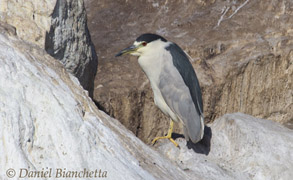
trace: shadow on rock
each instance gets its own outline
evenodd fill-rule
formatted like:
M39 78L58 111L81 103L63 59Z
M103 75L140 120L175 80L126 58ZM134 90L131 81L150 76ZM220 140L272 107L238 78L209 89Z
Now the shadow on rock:
M190 141L187 142L187 145L188 149L193 149L194 152L202 154L208 155L210 151L211 141L212 135L212 131L210 127L206 126L205 125L204 131L204 135L202 140L196 143L194 143ZM185 137L181 134L173 133L172 136L173 139L182 138L184 138Z
M106 108L102 105L100 105L102 104L97 101L93 99L93 101L98 108L100 110L104 112L110 116L110 113L106 111Z

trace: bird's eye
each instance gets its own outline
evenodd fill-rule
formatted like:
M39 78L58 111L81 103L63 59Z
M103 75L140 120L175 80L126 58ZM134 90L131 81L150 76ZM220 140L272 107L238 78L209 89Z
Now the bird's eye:
M142 45L145 46L147 45L147 42L143 42Z

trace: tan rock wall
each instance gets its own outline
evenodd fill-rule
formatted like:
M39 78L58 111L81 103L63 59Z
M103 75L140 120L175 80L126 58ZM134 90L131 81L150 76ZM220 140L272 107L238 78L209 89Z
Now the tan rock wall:
M84 88L89 91L90 96L93 97L93 92L94 80L97 68L97 56L87 28L87 18L83 0L33 0L2 0L1 2L0 16L2 21L15 27L17 36L26 41L36 44L47 51L52 56L62 62L67 71L71 73L77 77Z
M38 45L43 48L45 44L45 37L46 31L49 31L51 24L51 15L56 4L56 0L48 0L44 1L44 0L39 1L31 0L0 0L0 12L1 20L9 24L10 24L16 28L17 35L21 38L27 41Z
M268 119L283 123L290 121L293 117L293 86L292 82L293 76L293 51L291 50L290 52L279 55L270 54L258 57L255 59L250 61L236 72L231 72L228 79L223 86L221 96L216 106L215 113L219 116L226 113L233 112L244 112L251 115Z

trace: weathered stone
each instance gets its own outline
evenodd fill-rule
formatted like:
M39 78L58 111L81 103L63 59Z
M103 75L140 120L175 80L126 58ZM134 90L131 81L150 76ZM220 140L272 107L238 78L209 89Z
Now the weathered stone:
M15 37L16 33L16 28L6 23L0 21L0 33L3 34L14 35Z
M35 1L33 0L20 0L16 1L12 0L0 0L0 16L2 21L15 27L17 35L22 39L37 45L45 49L54 57L60 60L65 65L66 69L77 77L85 89L88 90L90 95L92 96L95 76L97 67L97 57L88 32L86 15L83 0L74 1L58 0Z
M138 0L132 1L102 1L85 0L89 19L89 28L92 34L92 38L98 52L101 56L95 88L94 99L104 107L105 111L118 119L146 143L150 143L155 136L167 133L168 119L155 107L150 87L145 76L138 65L135 57L126 56L114 60L114 54L123 48L128 46L141 34L147 32L157 33L176 43L184 49L194 60L193 64L200 82L203 93L205 120L209 122L226 113L240 112L290 125L293 121L293 85L292 81L293 73L292 53L293 47L293 18L292 1L288 0L277 1L271 0L252 1L248 0L232 1L211 0L207 1L142 1ZM178 128L176 132L182 132Z
M180 150L167 140L158 142L157 147L161 153L170 159L180 167L185 170L185 172L191 176L199 174L203 179L264 179L269 180L280 179L289 180L293 175L293 154L292 150L293 146L293 131L280 125L277 123L269 120L259 119L241 113L227 114L217 119L209 125L211 130L206 132L204 141L197 144L189 144L190 150L186 146L186 141L181 138L176 140L180 146Z
M21 168L30 171L51 171L51 179L56 179L58 167L65 172L75 171L79 172L100 170L107 173L106 178L115 180L120 179L130 180L145 179L190 179L191 177L160 154L147 146L116 120L110 117L98 109L78 82L77 78L66 72L61 63L50 56L42 49L37 46L18 39L6 33L6 35L0 34L0 132L0 179L10 179L11 169L15 170L15 179L48 179L48 177L27 177L24 172L20 177ZM84 177L82 172L80 178L72 175L60 179L90 179L94 177Z
M50 16L52 13L56 3L56 0L37 1L31 0L0 0L0 14L1 20L15 27L18 36L23 39L34 44L36 44L43 48L45 44L45 33L50 29L51 23L51 18Z
M51 26L49 31L46 35L45 48L47 52L55 58L60 60L68 71L76 76L79 80L84 88L89 91L90 96L93 96L94 83L94 79L96 74L97 68L97 56L93 45L91 41L90 34L87 27L87 17L85 9L83 0L77 0L73 1L69 0L57 0L56 5L51 15L52 19Z

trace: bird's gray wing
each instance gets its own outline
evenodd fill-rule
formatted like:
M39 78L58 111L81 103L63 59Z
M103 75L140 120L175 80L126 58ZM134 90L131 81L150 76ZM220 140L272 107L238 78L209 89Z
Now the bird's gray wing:
M195 143L199 141L202 137L203 130L203 126L201 118L203 118L202 109L203 111L202 105L201 94L197 78L191 64L183 51L176 45L172 44L175 49L170 49L172 56L168 55L163 56L165 63L163 67L160 75L160 79L159 88L164 99L167 104L170 108L180 119L184 123L185 131L185 136L188 135L187 139L189 138Z
M196 107L197 111L200 115L203 115L203 109L202 96L200 86L195 72L187 56L183 50L177 45L177 44L173 43L166 47L166 49L171 53L174 66L176 67L182 77L184 81L184 82L189 89L192 99Z

